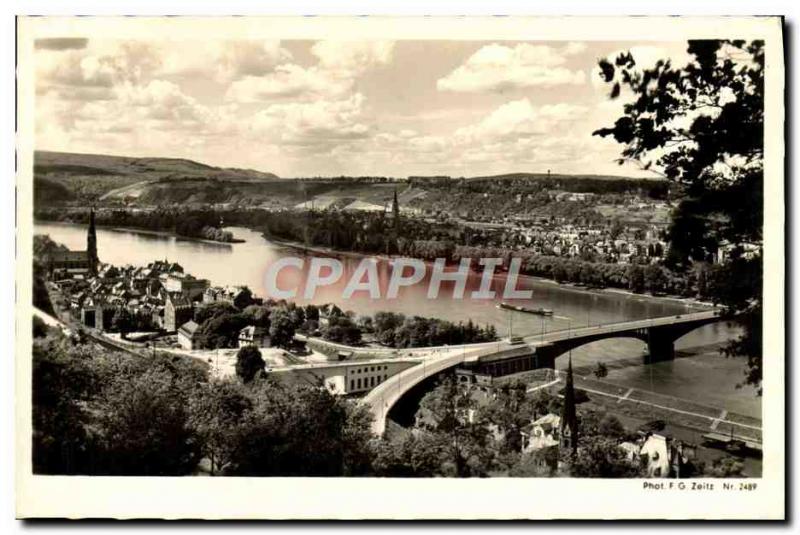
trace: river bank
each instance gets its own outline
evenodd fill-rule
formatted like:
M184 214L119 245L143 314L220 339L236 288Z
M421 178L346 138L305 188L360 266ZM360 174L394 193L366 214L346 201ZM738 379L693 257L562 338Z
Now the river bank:
M619 288L589 288L571 283L557 281L539 276L520 273L519 277L544 284L551 284L562 290L578 292L590 295L601 295L615 294L630 298L643 300L668 302L701 309L712 308L718 306L713 303L694 298L671 295L658 295L639 293ZM376 254L334 249L329 247L308 245L298 242L280 239L270 236L265 232L261 232L262 238L274 244L285 248L303 252L306 254L310 252L328 256L344 256L350 258L362 258L369 257L389 261L395 258L404 258L403 255ZM430 264L429 260L416 258ZM251 229L258 233L256 229Z
M218 245L230 245L240 243L245 243L246 240L235 238L229 241L214 240L206 238L191 236L186 236L170 231L153 230L139 227L111 226L96 223L96 228L116 232L122 232L137 233L148 236L171 238L178 240ZM87 226L86 224L67 221L34 220L34 225L62 225L67 226L80 225Z

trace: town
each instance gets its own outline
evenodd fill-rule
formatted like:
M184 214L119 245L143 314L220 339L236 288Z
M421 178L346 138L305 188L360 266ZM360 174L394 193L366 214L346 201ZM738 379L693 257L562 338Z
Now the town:
M291 302L261 299L245 286L217 287L184 271L179 263L156 259L145 266L115 266L99 261L94 211L90 211L85 251L69 251L43 236L38 237L39 270L55 313L66 325L94 333L94 340L114 341L111 347L137 355L147 349L187 356L209 365L217 377L236 376L249 383L262 373L287 384L316 384L335 395L370 397L398 381L410 371L457 356L463 364L468 352L504 355L503 351L527 355L525 348L513 347L522 340L499 340L494 330L415 317L413 327L438 324L439 338L423 338L417 333L402 341L409 320L386 312L361 319L332 305L300 307ZM690 477L710 473L741 473L743 465L709 452L707 445L699 457L695 443L663 433L664 421L654 421L633 431L627 430L600 399L621 403L624 398L608 391L608 385L582 377L576 379L583 389L576 389L571 361L566 373L552 370L552 363L539 370L539 357L532 357L533 367L513 365L519 358L502 356L502 372L485 373L486 368L456 367L452 386L469 398L466 408L459 409L457 417L471 427L482 417L487 433L500 449L509 447L523 455L527 464L505 468L512 474L554 476L567 470L563 459L571 451L576 453L580 435L591 441L595 435L611 441L616 461L607 467L571 467L572 476L604 470L607 477ZM760 447L750 427L711 412L706 423L689 425L697 429L716 430L722 423L731 429L731 436L706 432L706 442L718 442L723 449L735 445L749 451ZM496 414L514 393L532 407L531 411L514 412L515 428L502 427ZM423 402L411 425L416 430L435 430L439 422ZM595 400L588 414L583 410L579 425L577 406L588 401L587 390ZM732 440L734 429L752 438ZM394 428L377 432L406 436ZM219 365L220 349L228 365ZM519 382L520 373L528 378L525 386ZM242 364L249 354L255 364ZM395 292L404 278L398 275ZM317 280L319 286L332 280Z

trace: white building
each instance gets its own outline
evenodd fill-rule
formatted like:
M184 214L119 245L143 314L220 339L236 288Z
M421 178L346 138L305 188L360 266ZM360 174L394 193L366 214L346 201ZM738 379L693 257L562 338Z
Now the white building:
M188 321L180 326L177 333L178 344L185 349L190 350L195 349L195 336L199 326L195 321Z
M559 445L560 416L550 413L536 420L522 429L523 452L537 451L542 449Z
M252 326L252 325L244 328L240 331L238 339L239 347L251 346L260 347L269 347L271 344L271 339L268 330L260 326Z

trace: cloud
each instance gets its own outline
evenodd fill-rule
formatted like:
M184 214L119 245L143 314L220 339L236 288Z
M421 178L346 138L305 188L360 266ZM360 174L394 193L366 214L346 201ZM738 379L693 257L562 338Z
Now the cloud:
M394 43L390 41L319 41L312 46L311 53L319 59L319 67L327 71L342 72L348 75L360 74L372 67L389 63L393 55Z
M231 84L225 96L226 101L247 103L268 101L279 99L311 100L320 98L329 99L340 99L347 96L353 92L357 78L369 69L390 63L395 43L386 41L366 41L360 42L318 41L311 48L311 52L318 60L317 64L307 67L292 63L288 63L276 66L274 70L261 76L248 76Z
M270 74L263 76L249 76L234 82L230 85L225 96L226 101L248 103L290 98L307 99L335 96L345 94L353 88L354 82L352 78L340 78L315 67L306 68L293 64L280 65Z
M570 43L560 48L556 48L546 45L533 45L524 43L511 47L494 43L482 47L451 73L437 81L437 88L441 91L468 92L499 92L507 90L522 89L538 86L575 85L585 83L585 73L581 70L572 70L564 66L568 57L582 51L585 45L578 43Z
M159 74L163 76L206 76L223 84L250 76L259 76L269 73L277 66L292 59L292 55L287 49L283 48L279 40L234 40L230 41L203 42L183 41L171 43L160 43L159 47L162 64Z
M372 127L364 120L364 95L357 93L346 99L334 101L320 100L302 103L297 102L273 104L258 112L252 122L252 129L272 140L296 150L305 151L313 150L317 154L334 149L339 144L368 138Z
M51 50L55 51L68 50L82 49L86 48L88 41L86 38L45 38L41 39L36 39L34 43L34 48L38 50Z
M513 140L550 133L560 124L578 119L586 111L585 107L564 103L534 107L530 100L526 98L501 105L477 124L458 129L455 133L455 137L465 143L473 143L477 144L499 140Z
M138 41L115 41L97 45L84 49L65 49L55 53L50 49L37 52L36 61L36 87L39 94L54 92L63 98L77 100L96 98L103 100L109 98L109 93L100 89L109 90L115 86L126 83L140 83L154 75L160 64L158 55L151 45ZM94 91L80 91L92 87Z

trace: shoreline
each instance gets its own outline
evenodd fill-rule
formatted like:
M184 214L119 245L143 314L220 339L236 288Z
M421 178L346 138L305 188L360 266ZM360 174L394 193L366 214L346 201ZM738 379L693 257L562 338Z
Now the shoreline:
M230 245L247 242L245 240L234 238L234 241L223 241L213 240L206 238L180 235L170 231L162 231L135 227L113 226L98 224L95 226L99 229L117 232L127 232L153 236L172 238L183 241L191 241L195 242L219 245ZM34 220L34 229L37 224L62 225L79 225L86 226L86 224L68 221Z
M560 289L599 296L614 294L638 300L653 302L664 301L704 309L716 308L713 303L698 300L694 298L669 295L659 296L648 294L636 293L626 289L614 288L590 289L576 286L572 283L562 283L539 276L520 273L519 278L528 279L543 284L555 285ZM342 251L322 246L306 246L301 243L269 237L261 231L262 238L269 243L291 249L309 252L314 252L336 256L358 257L365 258L370 257L388 260L395 258L405 258L401 255L369 254L352 251ZM422 262L430 263L426 259ZM258 232L258 230L250 229Z

